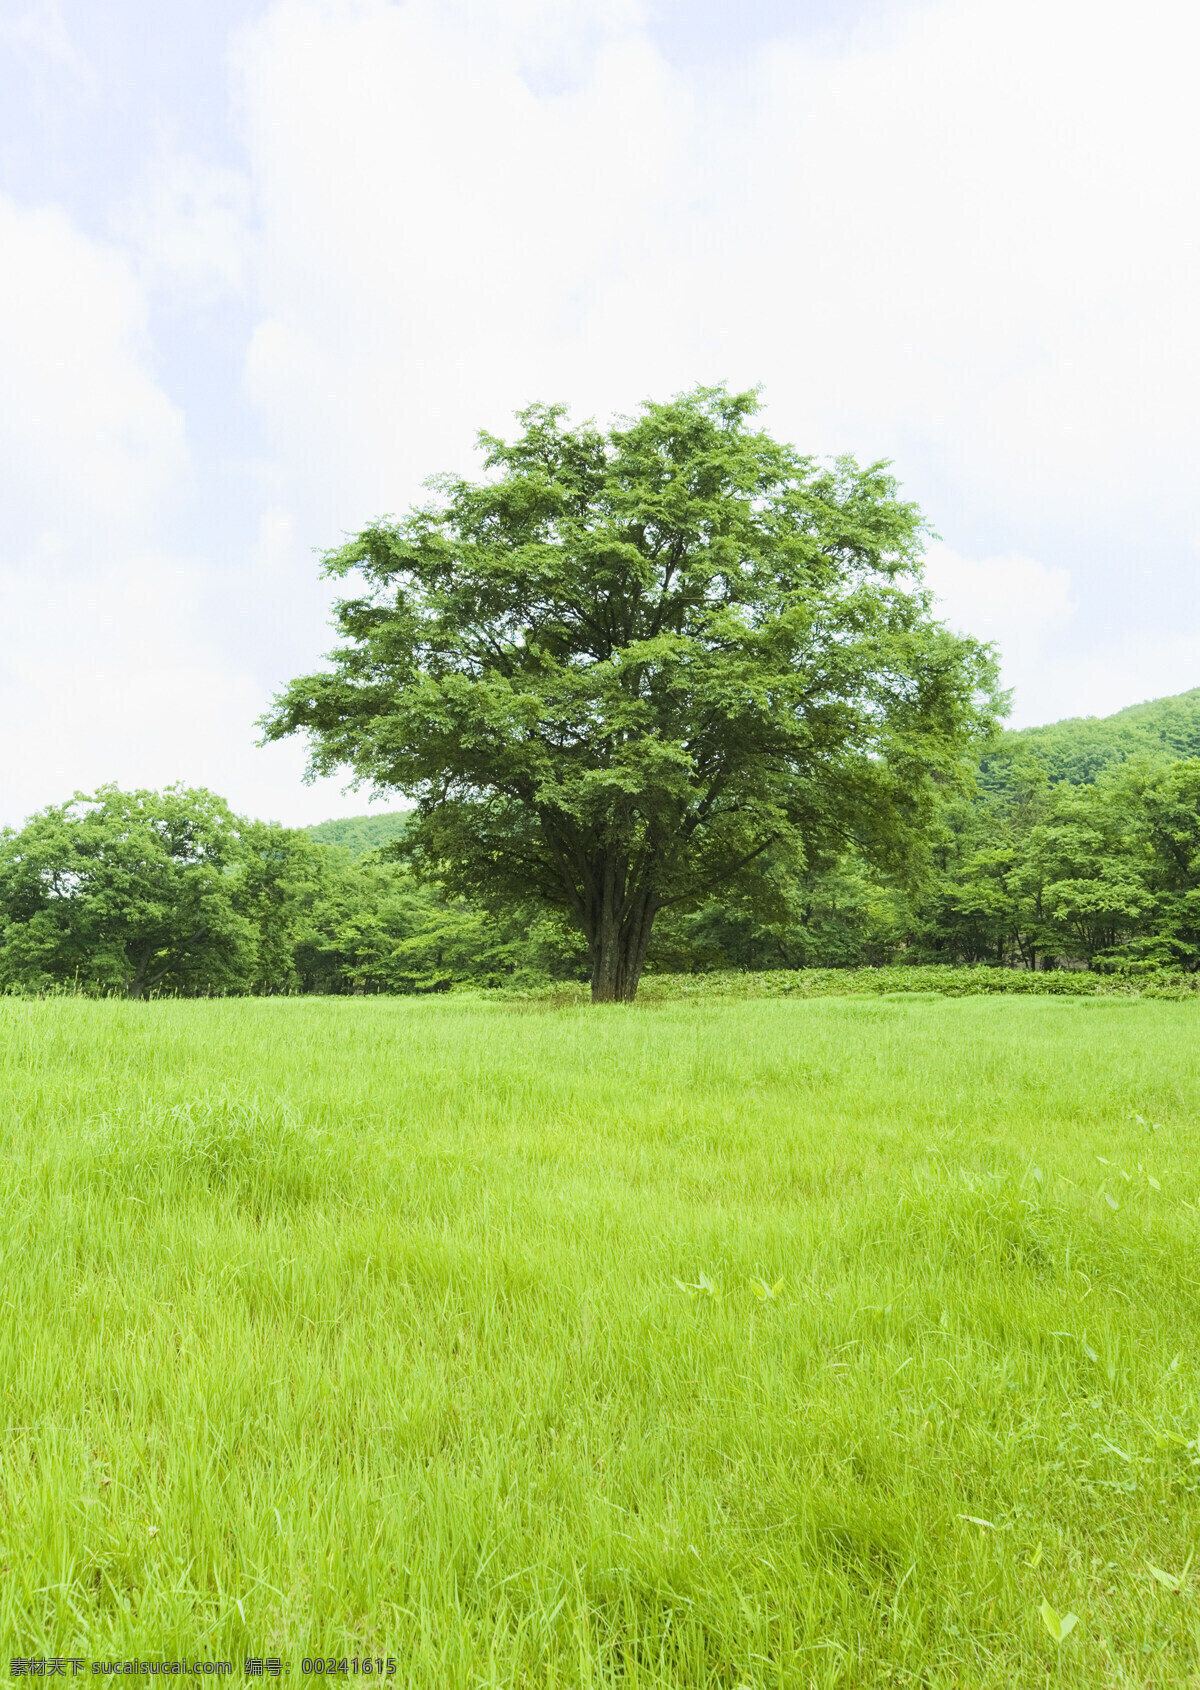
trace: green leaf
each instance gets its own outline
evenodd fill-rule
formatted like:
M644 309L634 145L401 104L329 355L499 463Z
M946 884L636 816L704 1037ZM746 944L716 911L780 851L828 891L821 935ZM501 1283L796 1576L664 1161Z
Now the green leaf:
M1173 1592L1178 1593L1181 1587L1181 1581L1178 1576L1168 1572L1152 1563L1147 1562L1147 1566L1153 1578Z
M773 1286L768 1284L764 1279L756 1277L750 1280L751 1287L757 1297L762 1301L775 1299L784 1282L783 1278L778 1279Z
M1063 1642L1079 1621L1074 1613L1067 1613L1060 1616L1044 1598L1039 1611L1044 1624L1052 1639L1057 1643Z

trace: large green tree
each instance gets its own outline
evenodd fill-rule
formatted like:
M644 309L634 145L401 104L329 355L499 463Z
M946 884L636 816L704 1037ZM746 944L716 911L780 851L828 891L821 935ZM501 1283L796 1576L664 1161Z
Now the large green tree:
M757 885L768 898L771 876L832 860L852 840L868 858L895 866L913 857L940 787L965 778L972 741L991 730L997 699L990 650L939 625L918 579L923 522L882 464L823 466L752 426L757 396L703 387L609 429L566 426L562 406L531 406L513 443L482 434L487 479L435 478L433 500L400 520L379 520L325 559L328 574L359 577L360 589L335 609L343 643L328 669L293 681L263 723L268 739L307 732L314 774L346 766L378 790L406 793L418 806L404 849L451 890L486 899L558 905L587 938L594 1001L633 999L656 916L664 909L695 907L720 886Z

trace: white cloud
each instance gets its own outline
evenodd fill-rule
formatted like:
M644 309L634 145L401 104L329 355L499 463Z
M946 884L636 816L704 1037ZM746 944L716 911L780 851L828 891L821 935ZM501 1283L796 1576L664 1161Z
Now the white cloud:
M115 228L135 254L140 275L147 285L170 297L173 305L210 305L245 292L252 212L251 186L243 171L213 165L192 155L173 153L154 159L139 192L114 220Z
M1020 555L975 559L965 557L942 544L934 544L926 556L925 581L939 599L939 614L961 631L974 633L978 638L1003 642L1025 639L1033 650L1040 647L1050 633L1066 625L1073 611L1070 572Z
M938 614L954 629L997 644L1000 653L1002 684L1014 690L1019 707L1021 698L1041 686L1050 638L1068 625L1074 610L1069 571L1018 555L973 559L935 543L926 559L925 580L936 596Z
M1077 627L1080 605L1071 572L1018 554L974 559L935 543L926 561L925 580L936 596L938 614L953 628L996 643L1000 653L1002 684L1014 691L1014 709L1008 725L1018 728L1069 716L1106 715L1143 700L1162 697L1192 688L1200 681L1196 633L1188 628L1159 631L1150 636L1117 625L1081 641Z
M121 558L92 558L82 573L60 557L40 555L0 565L0 626L4 631L0 678L0 716L5 724L6 753L0 789L0 820L14 825L33 809L112 779L124 787L161 787L178 780L219 791L239 811L297 824L365 809L366 795L343 797L341 780L302 786L303 748L296 742L259 751L254 723L267 703L259 678L212 634L215 621L246 609L206 602L208 585L193 563L170 554L142 550Z
M30 50L62 66L80 69L80 60L74 49L55 0L35 0L19 10L14 7L8 16L0 19L0 43L9 43Z
M840 444L867 440L935 458L944 475L968 483L975 506L1005 520L1069 516L1078 529L1123 519L1152 492L1175 502L1197 442L1192 395L1200 369L1200 324L1192 307L1200 277L1200 186L1192 166L1200 136L1190 71L1200 39L1200 13L1173 0L1147 0L1133 28L1128 7L1064 0L957 1L913 11L884 38L837 58L798 45L764 54L743 93L755 92L756 119L740 134L724 135L714 208L730 219L721 288L727 318L744 317L749 272L756 307L741 339L743 359L768 371L771 390Z
M562 92L534 93L522 58L529 30L481 28L479 17L414 1L402 8L373 0L351 6L285 0L243 46L242 72L263 225L258 276L264 308L247 367L250 390L296 483L318 489L320 519L345 527L406 497L426 473L464 461L476 427L505 424L516 406L537 397L632 402L669 381L690 380L690 361L661 355L677 338L678 302L643 286L662 267L655 251L680 191L681 150L689 124L684 90L644 37L619 16L584 19L600 32L584 78Z
M6 727L6 758L0 781L0 813L9 822L58 791L64 770L96 766L79 753L104 751L96 740L107 731L120 747L138 743L137 722L154 719L153 690L145 689L140 710L113 708L117 693L153 665L164 645L151 607L160 561L138 561L187 466L183 419L155 382L150 362L144 301L128 261L84 237L58 209L26 211L0 198L0 243L6 259L0 271L0 493L7 516L0 551L0 700Z
M462 462L473 427L502 425L519 402L561 396L600 412L718 376L766 384L770 424L808 449L891 454L919 487L969 509L977 529L1012 534L1044 527L1091 538L1140 521L1190 558L1198 534L1186 489L1199 433L1192 400L1200 373L1200 183L1192 168L1200 122L1189 84L1200 15L1175 0L1148 0L1132 30L1126 8L1068 0L964 0L918 8L836 47L776 41L726 82L683 78L653 49L636 8L281 0L241 48L242 87L264 224L258 273L263 315L249 358L249 388L295 481L321 493L308 518L347 526L407 498L420 474ZM573 75L550 93L528 71L528 40L553 15L555 55Z
M7 520L0 541L0 717L5 723L5 759L0 775L0 821L13 824L34 808L112 778L128 786L157 786L179 779L212 786L253 812L311 819L363 803L343 800L336 782L306 793L299 785L303 751L298 744L266 753L254 750L254 721L266 704L265 692L233 635L240 620L272 633L271 606L299 607L309 640L320 622L312 614L318 594L286 591L270 545L231 588L200 558L161 543L192 491L183 417L154 378L144 293L128 258L83 236L59 210L25 211L0 198L0 496Z
M1035 712L1018 704L1010 725L1020 727L1077 716L1104 716L1139 702L1167 697L1198 685L1197 640L1194 630L1178 632L1158 632L1151 636L1116 633L1085 648L1046 649L1039 669L1038 696L1042 708Z
M15 529L31 539L70 532L74 541L93 531L128 534L150 531L187 463L183 416L156 384L152 369L144 299L127 259L83 236L58 209L26 211L0 195L0 431L9 543Z

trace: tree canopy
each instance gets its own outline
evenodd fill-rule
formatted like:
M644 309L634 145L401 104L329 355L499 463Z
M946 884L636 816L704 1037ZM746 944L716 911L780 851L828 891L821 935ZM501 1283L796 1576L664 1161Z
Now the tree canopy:
M939 625L918 577L924 525L883 464L819 463L751 426L757 396L703 387L610 428L566 426L563 406L530 406L515 442L481 434L488 479L435 478L433 500L400 519L378 520L324 559L330 575L359 577L361 590L335 608L343 643L331 656L332 668L294 680L263 723L268 740L305 731L313 774L345 766L380 791L405 793L418 807L402 849L453 890L485 899L528 900L564 910L588 941L595 1001L633 998L658 913L698 905L718 887L772 889L767 864L796 871L836 857L852 840L869 859L899 867L918 852L940 788L969 778L969 751L995 724L996 674L990 650Z
M236 816L222 799L204 789L178 785L161 792L103 788L34 814L20 830L0 829L0 990L21 993L61 990L124 996L435 991L468 981L482 986L541 977L546 964L575 963L554 931L532 929L515 917L497 923L481 908L416 879L404 866L310 838L306 832ZM384 841L398 831L386 816L355 818L350 841L358 846L375 831Z
M176 786L164 792L123 792L109 785L90 797L80 794L31 818L22 830L0 834L0 910L4 922L0 977L29 986L59 985L74 980L85 988L118 991L136 999L154 990L220 989L241 980L253 954L253 925L231 896L228 872L239 855L238 825L225 803L207 791Z

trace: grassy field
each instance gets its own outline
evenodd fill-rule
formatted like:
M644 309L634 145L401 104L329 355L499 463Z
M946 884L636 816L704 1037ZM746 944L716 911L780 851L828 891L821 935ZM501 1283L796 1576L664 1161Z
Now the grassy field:
M9 1657L233 1659L279 1655L298 1684L306 1657L395 1658L398 1684L418 1686L1174 1686L1200 1681L1198 1284L1200 1019L1196 1005L1120 998L907 998L668 1003L600 1011L453 999L0 1004L3 1440L0 1449L0 1638ZM1055 1642L1040 1605L1078 1622Z

